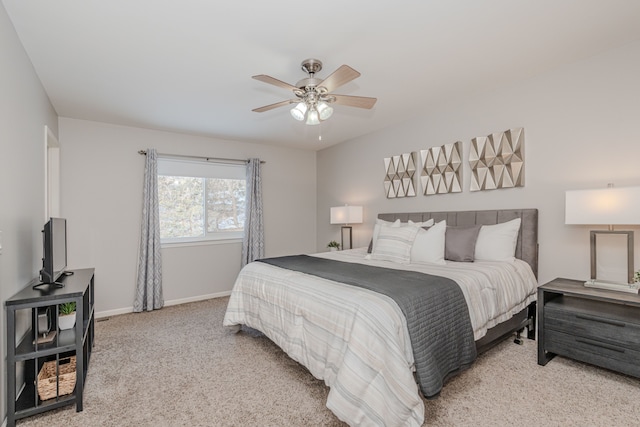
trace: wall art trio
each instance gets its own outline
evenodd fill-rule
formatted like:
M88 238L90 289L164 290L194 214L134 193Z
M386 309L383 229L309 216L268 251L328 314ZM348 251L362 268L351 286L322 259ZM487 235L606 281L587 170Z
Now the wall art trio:
M435 147L420 151L419 174L417 174L417 152L406 153L390 157L384 159L385 172L384 189L387 198L416 197L416 179L419 175L423 195L430 195L462 192L462 141ZM470 145L469 162L471 173L470 191L476 191L518 187L524 187L524 128L516 128L482 137L473 138Z

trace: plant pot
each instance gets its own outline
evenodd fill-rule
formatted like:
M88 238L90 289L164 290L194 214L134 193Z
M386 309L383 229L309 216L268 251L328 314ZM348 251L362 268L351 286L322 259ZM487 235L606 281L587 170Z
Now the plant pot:
M338 250L338 248L334 247L330 247L330 251L333 252Z
M67 330L73 328L75 324L76 320L76 312L74 312L68 315L60 315L58 319L58 326L60 330Z

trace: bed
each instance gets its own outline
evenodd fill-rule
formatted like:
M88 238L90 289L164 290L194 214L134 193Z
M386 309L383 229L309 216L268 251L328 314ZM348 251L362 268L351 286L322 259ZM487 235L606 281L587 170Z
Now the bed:
M370 253L366 248L263 260L249 264L242 269L234 286L225 315L224 324L237 330L243 325L259 330L330 387L326 405L340 419L351 425L402 426L421 426L424 421L424 405L420 395L433 399L449 378L469 367L476 355L503 339L527 328L529 339L534 337L537 264L537 209L515 209L509 210L378 214L380 236L373 239L379 242ZM469 229L487 230L518 222L512 259L496 261L413 263L392 262L384 258L384 243L397 241L386 237L403 233L417 242L413 229L424 236L423 224L442 226L444 220L447 226L447 245L454 246L448 239L456 232L467 233ZM435 280L432 292L446 294L434 304L424 304L415 293L404 299L392 294L405 285L414 289L412 281ZM435 304L437 315L415 310ZM425 370L425 365L434 365L437 375ZM450 299L454 305L452 309L444 307ZM442 348L446 355L438 359ZM359 273L370 279L362 280ZM391 229L400 222L397 230Z

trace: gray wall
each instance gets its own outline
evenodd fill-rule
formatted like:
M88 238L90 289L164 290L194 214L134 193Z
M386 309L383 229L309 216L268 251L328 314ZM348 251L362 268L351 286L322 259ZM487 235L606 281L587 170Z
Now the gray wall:
M69 263L73 268L96 267L96 309L99 316L131 311L135 287L139 229L142 199L142 183L145 159L136 151L152 147L163 153L232 158L258 157L267 162L263 166L263 179L266 255L272 256L313 251L316 245L316 152L276 147L137 128L60 117L61 173L61 215L68 219ZM176 303L229 293L240 268L241 246L240 242L224 244L187 245L162 249L163 263L163 292L166 303Z
M570 189L603 188L612 181L617 186L640 185L638 162L640 155L640 129L638 122L640 115L640 41L625 46L555 70L515 85L500 87L489 93L470 95L463 99L457 99L435 111L421 112L420 116L401 125L323 150L318 153L318 250L323 250L329 240L339 238L339 227L329 225L329 208L347 203L364 206L365 223L354 227L354 246L368 245L375 216L380 212L511 208L539 208L540 254L540 283L561 276L583 279L589 276L589 230L603 227L574 226L564 225L564 191ZM425 196L402 199L386 199L383 193L383 158L403 153L451 143L459 140L463 142L463 193ZM525 127L526 182L523 188L476 192L469 192L470 173L468 158L471 139L517 127ZM640 269L640 249L637 242L635 266Z
M0 206L0 225L2 250L0 256L0 302L4 308L4 301L22 288L35 276L41 267L42 243L40 231L44 223L45 207L44 175L45 165L45 124L57 135L57 116L18 38L2 4L0 3L0 90ZM6 374L5 353L6 341L4 309L0 318L1 356L0 421L5 418L6 405Z

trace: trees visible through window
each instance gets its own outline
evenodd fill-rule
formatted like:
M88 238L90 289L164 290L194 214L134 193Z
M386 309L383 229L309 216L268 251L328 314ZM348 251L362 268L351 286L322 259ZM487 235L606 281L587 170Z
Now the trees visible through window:
M210 178L205 180L206 207L207 217L207 233L231 231L243 231L245 217L244 213L246 182L245 180L229 179L212 179Z
M245 169L244 165L217 164L169 159L159 159L158 170L158 185L161 238L163 242L180 242L237 238L242 238L245 215L245 202L246 180L244 176Z

